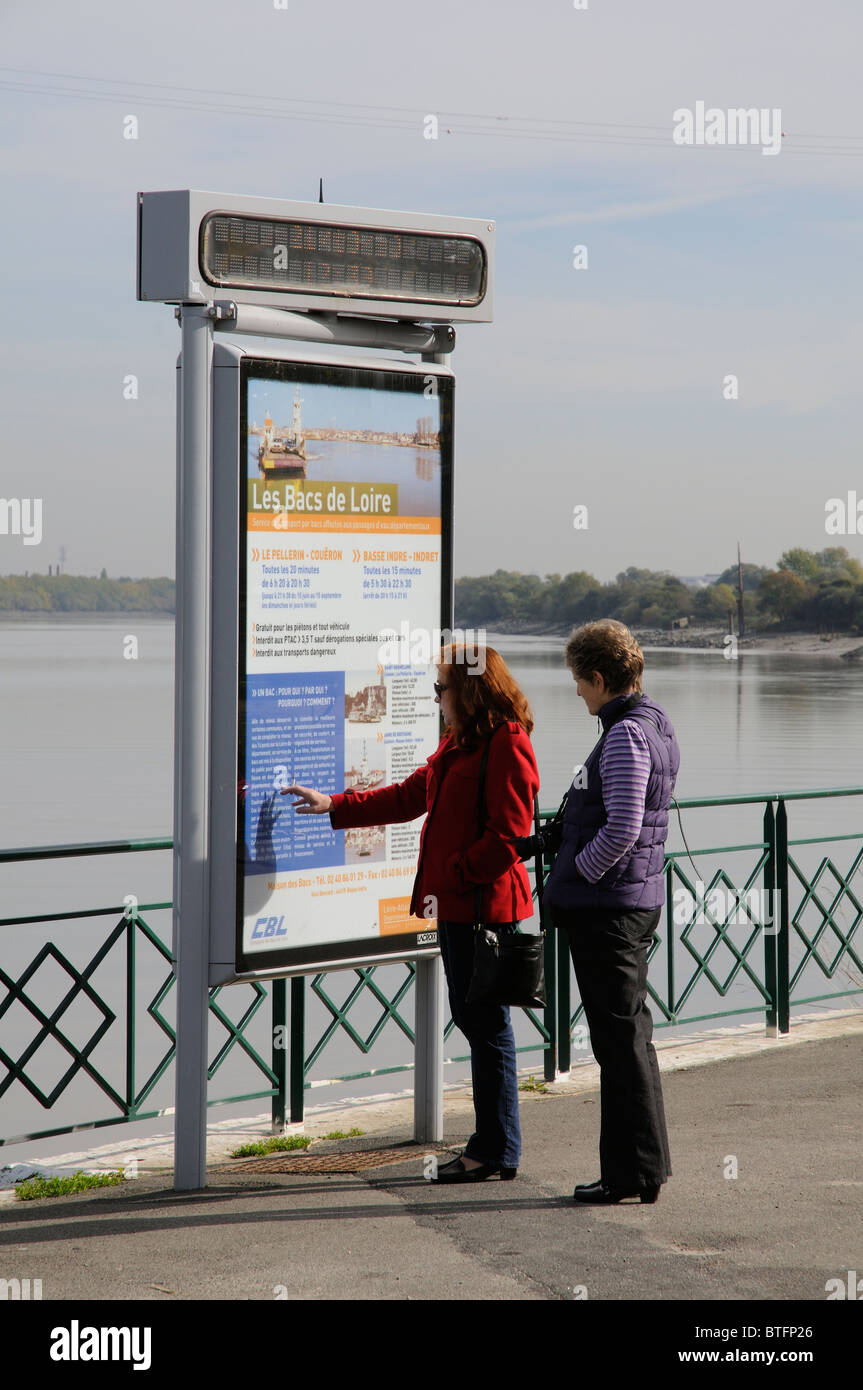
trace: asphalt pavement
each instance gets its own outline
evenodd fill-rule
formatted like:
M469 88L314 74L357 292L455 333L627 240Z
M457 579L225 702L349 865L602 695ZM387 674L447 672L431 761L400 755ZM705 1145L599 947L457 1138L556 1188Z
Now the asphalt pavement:
M351 1173L263 1173L225 1156L226 1143L211 1157L206 1190L177 1194L164 1154L149 1157L135 1179L119 1186L25 1204L6 1194L0 1205L0 1277L40 1280L43 1300L687 1300L826 1300L828 1282L863 1269L863 1015L848 1017L839 1034L761 1046L754 1052L662 1070L674 1174L654 1206L578 1207L572 1200L573 1185L598 1178L599 1099L594 1070L579 1086L522 1093L523 1160L515 1181L451 1186L431 1185L426 1151L411 1149L405 1161ZM411 1105L403 1099L350 1112L349 1124L364 1124L363 1140L329 1145L330 1153L411 1141ZM445 1145L456 1152L472 1130L469 1094L447 1094Z

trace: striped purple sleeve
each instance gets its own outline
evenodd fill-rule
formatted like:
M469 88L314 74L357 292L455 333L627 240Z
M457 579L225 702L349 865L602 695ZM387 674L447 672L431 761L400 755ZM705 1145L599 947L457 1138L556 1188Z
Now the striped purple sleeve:
M646 736L635 721L623 720L613 726L607 736L600 756L599 769L602 782L602 800L607 813L607 822L575 858L575 867L588 882L595 883L616 863L637 840L643 822L646 792L651 766L651 758Z

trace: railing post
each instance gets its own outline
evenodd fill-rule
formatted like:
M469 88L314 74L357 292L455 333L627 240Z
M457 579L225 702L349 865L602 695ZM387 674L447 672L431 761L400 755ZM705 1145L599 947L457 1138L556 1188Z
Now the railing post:
M571 974L568 944L568 933L554 932L557 942L557 1035L558 1069L559 1074L568 1074L571 1069Z
M126 940L126 960L127 978L126 1001L126 1075L125 1083L126 1095L126 1120L132 1120L135 1116L136 1035L135 1000L136 947L136 910L132 910L127 919Z
M789 930L789 882L787 813L785 801L780 798L777 809L776 832L776 845L777 867L776 879L779 902L779 931L776 941L778 1026L780 1034L787 1034L790 1030Z
M305 976L294 976L291 980L290 1055L290 1115L291 1123L302 1123L304 1116L305 1057Z
M544 1053L544 1080L553 1082L558 1072L557 998L557 945L559 933L555 928L546 931L544 950L544 968L547 1000L544 1010L544 1025L548 1035L548 1041Z
M666 914L667 960L666 964L667 998L668 1009L671 1020L676 1022L675 980L675 964L674 960L676 947L675 924L673 907L674 897L674 882L673 863L669 860L666 865Z
M548 1035L548 1043L544 1051L544 1080L553 1082L558 1074L559 1062L558 1002L559 984L558 959L558 944L561 933L553 926L550 908L540 904L540 920L546 929L544 949L544 967L547 1001L544 1010L544 1026ZM553 852L547 851L540 861L543 884L554 860ZM538 902L542 885L537 885Z
M276 1077L276 1091L272 1098L271 1126L273 1135L284 1133L286 1117L287 1045L287 992L285 979L274 979L272 983L272 1069Z
M763 838L767 845L767 853L763 874L765 897L768 909L769 925L764 928L764 970L765 986L770 999L766 1012L766 1028L768 1035L776 1037L778 1030L778 1013L776 953L778 925L777 909L779 905L776 890L777 859L776 854L776 827L772 801L767 801L763 819Z

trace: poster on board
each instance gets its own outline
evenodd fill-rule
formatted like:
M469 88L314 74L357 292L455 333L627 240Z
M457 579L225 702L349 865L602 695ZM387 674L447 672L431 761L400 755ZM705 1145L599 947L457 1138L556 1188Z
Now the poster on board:
M241 374L240 603L239 610L237 940L239 968L266 969L311 957L323 961L436 948L435 921L408 916L422 820L337 832L326 815L296 815L283 788L297 784L327 792L370 789L403 780L439 746L439 708L434 699L436 637L449 626L452 378L384 367L376 369L249 358Z

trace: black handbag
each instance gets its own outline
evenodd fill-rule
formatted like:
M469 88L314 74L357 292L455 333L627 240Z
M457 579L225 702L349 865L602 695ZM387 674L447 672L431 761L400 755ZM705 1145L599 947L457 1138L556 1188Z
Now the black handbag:
M545 930L542 906L542 852L536 855L536 877L541 929L540 935L513 932L499 934L492 925L481 924L481 888L475 890L474 958L473 973L467 995L467 1002L524 1007L540 1007L546 1004L544 969ZM483 752L479 782L478 814L480 836L485 828L484 785L490 738ZM539 831L539 805L536 796L534 802L534 828Z

